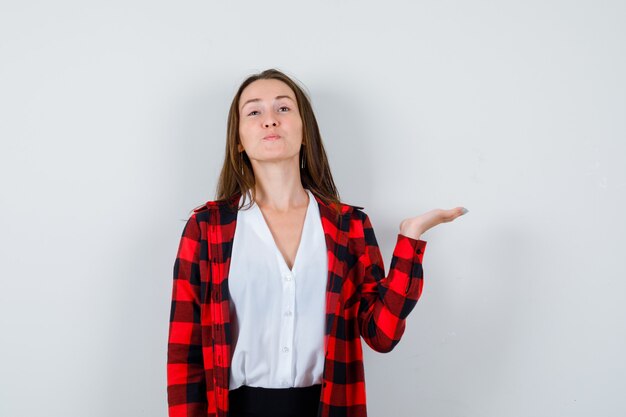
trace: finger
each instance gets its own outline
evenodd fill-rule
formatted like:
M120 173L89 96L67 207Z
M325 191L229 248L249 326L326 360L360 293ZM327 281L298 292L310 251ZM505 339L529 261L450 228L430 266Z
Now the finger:
M451 221L464 214L468 212L468 210L463 207L457 207L446 211L446 221Z

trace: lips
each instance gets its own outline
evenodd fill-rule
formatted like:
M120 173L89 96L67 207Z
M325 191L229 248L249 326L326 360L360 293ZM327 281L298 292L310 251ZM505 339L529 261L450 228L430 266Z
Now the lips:
M262 138L265 140L275 140L280 138L280 136L278 135L269 135Z

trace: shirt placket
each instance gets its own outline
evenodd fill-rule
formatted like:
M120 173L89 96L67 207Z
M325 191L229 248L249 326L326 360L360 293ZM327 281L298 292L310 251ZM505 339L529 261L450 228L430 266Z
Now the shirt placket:
M293 348L295 317L295 273L281 266L281 280L282 288L280 325L278 370L277 374L279 382L283 387L291 387L293 383L292 367L293 359Z

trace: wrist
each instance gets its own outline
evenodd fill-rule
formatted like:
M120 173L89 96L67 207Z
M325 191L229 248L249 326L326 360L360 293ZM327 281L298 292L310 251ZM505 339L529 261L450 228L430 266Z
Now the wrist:
M405 224L403 223L400 228L400 234L418 240L420 239L423 232L418 226L414 225Z

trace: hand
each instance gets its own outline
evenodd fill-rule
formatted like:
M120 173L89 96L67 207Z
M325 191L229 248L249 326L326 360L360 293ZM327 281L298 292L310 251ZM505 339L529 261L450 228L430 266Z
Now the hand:
M434 209L418 216L403 220L400 224L400 233L406 236L416 239L420 239L421 234L422 234L431 228L441 223L450 222L469 211L463 207L457 207L449 210L439 209Z

